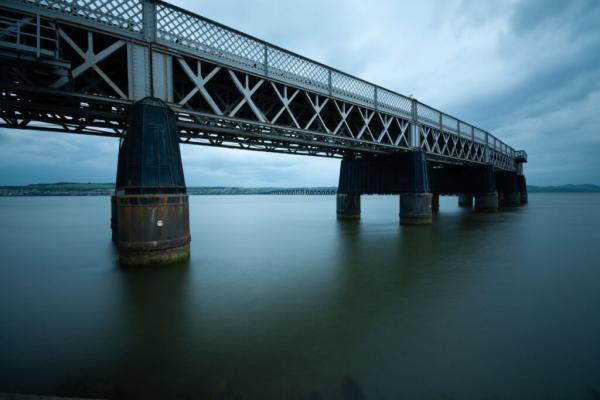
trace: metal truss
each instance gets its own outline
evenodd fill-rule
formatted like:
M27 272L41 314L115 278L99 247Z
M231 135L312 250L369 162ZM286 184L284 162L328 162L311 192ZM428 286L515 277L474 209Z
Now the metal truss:
M82 50L64 30L59 28L58 32L62 40L82 58L83 62L72 69L70 77L62 77L50 85L51 89L63 88L72 79L76 79L81 76L87 71L91 69L121 98L126 99L129 98L108 75L100 68L99 64L126 44L124 40L117 40L101 51L97 53L94 52L94 33L90 31L86 32L87 46L86 51ZM99 86L93 85L97 88Z
M58 91L28 91L15 86L11 88L0 90L0 127L19 129L66 132L120 138L124 136L127 128L127 117L128 103L102 99L94 96L66 96Z
M23 53L35 54L33 67L16 66L4 61L0 64L1 124L12 128L59 130L67 132L119 136L125 131L127 106L134 101L150 95L162 98L178 115L178 126L182 142L254 150L325 156L358 156L390 153L421 148L435 161L468 164L492 163L497 169L516 170L515 151L491 134L413 99L367 82L161 1L151 0L5 0L0 8L0 55L11 46L27 46ZM66 67L67 73L50 70L39 74L40 64ZM33 36L25 41L13 35L21 30Z
M182 143L196 144L272 152L280 152L292 154L330 157L357 156L368 154L386 154L390 153L374 145L368 146L359 146L355 139L292 128L286 128L268 123L260 124L252 120L241 120L237 118L217 117L213 115L179 109L176 109L178 120L177 127Z
M421 141L421 148L429 154L433 154L445 158L450 158L458 160L466 160L481 163L485 163L485 145L471 140L468 138L464 138L442 131L438 128L434 128L426 125L422 125L419 130Z
M373 110L286 84L262 79L251 74L197 59L179 56L172 56L174 92L172 106L181 116L188 112L188 117L180 119L186 129L181 133L192 142L202 139L208 144L221 145L232 141L242 148L252 147L272 151L277 148L293 153L334 156L364 153L382 153L409 150L409 121L380 111ZM188 133L193 123L198 125Z

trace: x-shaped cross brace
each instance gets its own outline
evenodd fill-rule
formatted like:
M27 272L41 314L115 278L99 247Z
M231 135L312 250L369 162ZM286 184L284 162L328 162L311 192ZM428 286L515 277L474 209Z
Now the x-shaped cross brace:
M93 33L88 31L87 36L88 48L85 52L61 29L59 29L59 34L75 51L84 61L83 63L72 70L72 74L73 78L76 78L91 68L122 98L126 99L127 97L119 87L101 70L97 64L115 52L120 48L125 45L125 41L122 40L118 40L100 52L101 53L94 54L93 49ZM61 77L49 87L56 89L63 87L69 81L68 77Z
M395 118L397 124L400 130L400 132L394 143L394 145L399 145L399 144L403 138L404 138L408 146L408 141L406 137L406 134L408 130L409 124L408 122Z
M234 72L228 69L228 71L235 85L243 96L243 98L231 112L229 116L234 117L235 115L241 108L246 102L252 110L260 122L265 123L267 122L263 114L253 101L251 97L260 87L264 83L264 79L259 80L254 86L255 87L250 88L249 77L246 73L244 85L241 83Z
M319 95L315 95L315 100L312 99L309 93L306 92L306 95L315 113L308 122L305 127L305 130L309 130L310 127L314 121L318 118L326 132L330 134L330 131L326 125L320 113L328 102L329 98L322 99Z
M378 113L379 118L382 124L382 130L377 139L377 143L381 143L385 135L389 140L390 144L394 143L389 133L389 129L394 119L394 118L388 115L384 114L382 118L381 113Z
M349 108L345 102L342 102L342 106L341 108L336 100L334 100L334 104L339 113L342 118L333 132L334 136L338 133L343 124L345 125L351 137L354 138L354 135L347 121L347 119L355 106L351 104Z
M371 140L375 140L370 129L369 124L376 113L374 111L370 111L366 109L363 110L363 109L359 107L358 110L364 124L363 126L357 135L356 139L361 139L365 132L368 132L371 137Z
M292 95L288 97L288 87L283 85L283 94L281 94L274 82L271 82L271 85L282 104L281 108L278 112L273 118L271 122L274 125L278 119L285 110L292 120L295 126L300 129L300 126L289 107L290 104L300 91L297 88Z
M220 71L221 67L215 67L206 77L202 77L202 65L200 61L197 61L197 73L193 72L185 60L178 58L178 62L186 74L195 85L195 86L179 103L179 105L185 105L196 93L200 92L202 96L216 115L223 115L223 113L206 89L205 85Z

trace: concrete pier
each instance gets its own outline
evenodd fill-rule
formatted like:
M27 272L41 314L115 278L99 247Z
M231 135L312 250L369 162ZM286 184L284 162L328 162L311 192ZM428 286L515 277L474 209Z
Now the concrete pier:
M522 175L517 175L519 191L520 191L521 203L522 204L527 204L528 202L528 196L527 189L526 180L525 176L521 174ZM521 171L522 174L522 165L520 169Z
M479 193L475 195L475 210L478 212L494 212L498 211L498 192L491 192L489 193Z
M337 216L341 218L358 218L360 214L360 194L400 194L400 223L405 224L420 224L431 223L432 205L432 195L430 189L426 153L421 150L413 150L390 155L377 155L366 157L346 157L342 159L340 167L340 175L337 193Z
M116 189L115 194L111 199L112 209L112 233L119 252L119 262L124 267L153 265L185 261L190 255L189 209L174 114L160 99L146 98L135 103L130 109L129 128L119 152Z
M121 222L117 242L119 250L120 264L126 266L173 263L183 261L190 257L189 245L190 241L188 195L127 195L125 196L116 196L117 208Z
M400 223L406 225L417 225L432 224L432 201L433 195L430 193L403 193L400 197Z
M471 194L464 194L464 193L458 195L458 206L461 207L468 208L472 208L473 206L473 195Z
M118 237L118 225L117 221L118 221L118 214L117 210L118 210L116 205L117 199L115 195L111 195L111 219L110 223L111 231L111 238L113 242L116 242Z
M408 152L406 161L408 166L406 179L407 183L405 192L402 192L400 198L400 223L406 225L420 225L432 223L432 199L433 195L430 191L430 187L426 155L422 150Z
M521 193L519 192L511 192L509 193L504 193L503 202L502 206L505 207L517 207L521 205Z
M481 169L480 182L479 186L482 190L479 192L475 193L475 212L494 212L498 211L499 203L499 194L497 188L497 177L493 166L487 165Z
M432 222L432 214L439 211L439 195L458 195L459 206L470 208L474 206L476 212L496 212L504 201L509 208L515 206L527 200L519 189L525 185L524 176L518 174L523 168L513 171L498 170L493 164L471 165L440 165L427 160L424 151L414 150L391 155L364 157L345 157L341 163L337 202L337 215L341 218L358 218L360 214L360 194L400 194L399 207L400 224L427 224Z
M360 194L351 194L339 193L336 195L337 213L337 218L344 219L356 219L360 218L361 213Z
M496 173L497 189L501 199L500 202L500 207L516 207L522 205L521 189L526 191L526 187L523 189L524 181L524 177L518 173L522 172L522 166L519 165L516 172L506 171L499 171Z
M432 196L432 200L431 204L432 212L439 212L440 204L440 195L438 194L433 194Z

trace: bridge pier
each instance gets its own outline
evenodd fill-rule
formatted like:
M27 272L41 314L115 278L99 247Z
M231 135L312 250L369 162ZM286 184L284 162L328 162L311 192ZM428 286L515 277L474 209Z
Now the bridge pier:
M473 195L471 194L466 193L462 193L458 195L458 205L459 207L468 208L472 208L473 206Z
M420 225L432 223L432 195L430 189L427 162L425 153L421 150L409 152L407 155L408 167L406 173L407 184L408 193L402 193L400 197L400 223L406 225Z
M494 212L498 211L499 203L499 198L497 192L490 192L486 193L479 193L475 195L475 210L478 212Z
M526 179L524 175L518 175L517 177L518 181L518 185L520 190L520 203L523 204L527 204L528 202L528 196L526 183Z
M360 218L361 211L360 198L360 194L355 194L337 193L336 197L337 213L337 218L344 219L356 219Z
M434 165L429 168L429 173L431 189L434 193L453 194L459 196L458 203L459 207L473 207L473 198L475 198L475 210L478 212L493 212L498 210L498 195L496 187L496 176L493 164L486 165L468 166L446 166Z
M501 195L502 200L500 205L503 207L516 207L521 205L521 194L520 192L518 176L516 172L500 171L496 173L496 179L498 191Z
M189 208L179 147L179 142L175 125L175 115L162 101L152 98L145 98L133 104L130 111L128 131L119 150L116 188L115 195L111 198L112 210L112 233L119 252L119 263L126 267L179 262L188 259L190 253Z
M436 193L432 195L432 202L431 204L432 212L439 212L440 204L440 195Z
M480 191L475 194L475 211L487 213L490 212L497 212L499 205L499 198L496 186L497 185L496 176L493 165L486 165L480 168L480 180L479 185Z
M505 207L516 207L521 205L521 193L519 192L510 192L504 194L503 205Z
M423 225L432 223L432 199L433 195L430 193L405 193L400 196L400 223L404 225Z
M358 218L360 214L360 194L399 194L400 224L426 224L431 223L432 211L432 195L430 191L427 165L425 153L419 149L418 151L401 152L389 155L380 155L371 157L351 158L342 158L337 195L337 215L341 218Z

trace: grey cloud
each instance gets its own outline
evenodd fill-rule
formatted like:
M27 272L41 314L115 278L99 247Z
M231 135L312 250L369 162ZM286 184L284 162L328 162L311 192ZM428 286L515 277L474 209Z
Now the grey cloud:
M588 28L593 27L592 23L594 18L597 24L598 10L598 2L595 0L579 0L573 1L553 0L520 1L517 5L510 21L512 28L516 34L521 34L537 30L551 29L566 24L571 30L574 37L577 34L588 32Z
M263 153L197 146L182 146L182 153L183 161L186 174L186 181L188 185L201 185L218 186L222 185L245 186L327 186L336 184L339 165L339 160L335 159L305 157L283 154Z
M116 163L118 144L116 140L109 138L61 134L56 132L48 133L37 131L17 131L0 129L0 185L15 185L42 182L75 181L106 182L114 181L116 174Z

